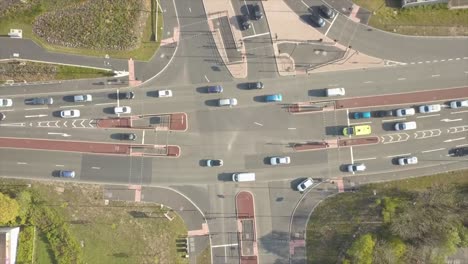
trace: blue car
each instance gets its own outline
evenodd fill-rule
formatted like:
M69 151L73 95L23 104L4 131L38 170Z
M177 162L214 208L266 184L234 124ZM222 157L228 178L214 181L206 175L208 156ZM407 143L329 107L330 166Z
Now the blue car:
M207 90L208 93L222 93L223 91L223 87L220 85L217 85L213 86L209 86Z
M272 95L268 95L265 97L265 101L268 102L281 102L282 100L282 95L280 94L274 94Z
M366 119L371 118L371 112L356 112L354 113L353 114L353 118L356 119Z

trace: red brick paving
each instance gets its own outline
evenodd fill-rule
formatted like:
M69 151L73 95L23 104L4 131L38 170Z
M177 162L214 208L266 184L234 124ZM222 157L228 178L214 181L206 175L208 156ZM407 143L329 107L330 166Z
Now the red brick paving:
M97 127L102 128L130 128L132 123L131 120L131 118L110 118L108 119L101 119L97 120Z
M245 218L253 218L254 216L254 207L253 196L251 193L243 191L244 192L239 192L236 196L236 207L237 217L238 219Z
M451 100L460 98L464 98L468 97L468 87L463 87L459 88L454 88L435 90L426 91L384 95L353 98L337 100L336 103L336 109L349 108L354 108L387 105L409 104L443 100Z
M31 139L13 138L0 138L0 147L5 148L33 149L46 150L62 151L75 152L91 153L102 154L111 154L130 155L130 145L120 144L112 144L93 142L66 141L54 140Z
M236 194L236 212L237 216L238 224L244 220L248 220L253 221L254 225L253 226L253 233L256 238L255 215L255 212L253 196L250 192L243 191ZM240 264L258 264L258 251L256 243L256 239L254 237L253 249L253 253L256 255L246 256L241 256L240 260ZM240 241L241 247L242 247L242 240ZM242 236L240 234L239 238L240 240ZM241 248L240 252L242 252L242 248Z
M188 127L188 121L187 114L185 113L173 113L175 114L171 114L170 121L169 130L176 131L186 131Z
M181 152L181 151L179 146L178 146L171 145L167 146L167 156L174 157L179 157Z
M377 137L366 137L364 138L353 138L339 139L338 141L338 145L341 147L346 146L365 145L372 144L376 144L379 142L379 138Z

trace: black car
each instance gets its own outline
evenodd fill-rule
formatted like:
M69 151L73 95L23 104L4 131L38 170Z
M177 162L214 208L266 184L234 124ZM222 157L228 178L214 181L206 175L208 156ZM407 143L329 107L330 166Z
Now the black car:
M119 99L134 99L135 97L135 93L130 91L131 92L122 92L118 94Z
M241 17L241 26L242 30L246 30L251 28L252 26L252 24L247 15L245 15Z
M121 140L126 140L135 141L137 138L136 134L132 133L122 133L119 135Z
M458 148L454 148L449 151L449 155L454 156L460 157L468 155L468 147L460 147Z
M252 83L248 83L247 86L248 89L262 89L264 88L264 84L261 82L250 82Z
M254 15L255 20L260 20L264 16L262 11L259 5L257 4L256 3L253 7Z
M386 117L393 116L393 111L391 110L381 110L379 111L374 111L373 114L375 117Z
M36 97L38 98L33 98L25 100L26 105L27 104L34 105L52 105L53 103L53 98L49 97L45 98L41 97Z
M335 17L336 13L332 9L325 5L321 5L319 8L319 10L322 16L328 19L331 19Z
M310 21L318 27L324 27L325 25L325 20L317 14L316 13L312 13L314 14L310 15Z

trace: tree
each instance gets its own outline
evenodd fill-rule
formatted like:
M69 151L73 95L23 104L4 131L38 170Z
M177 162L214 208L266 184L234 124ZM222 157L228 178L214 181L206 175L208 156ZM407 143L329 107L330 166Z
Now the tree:
M353 242L352 246L348 249L347 253L351 259L352 263L367 264L372 264L373 255L373 251L375 246L375 241L371 234L366 234L362 236L361 236Z
M9 197L1 193L0 194L0 224L5 224L11 222L15 220L19 213L19 206L17 202Z

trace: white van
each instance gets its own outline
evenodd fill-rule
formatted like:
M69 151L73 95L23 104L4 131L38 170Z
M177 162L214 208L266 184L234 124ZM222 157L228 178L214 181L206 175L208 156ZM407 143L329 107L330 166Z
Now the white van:
M255 181L255 173L236 173L232 175L232 180L236 182L242 182Z
M238 103L236 98L227 98L225 99L219 99L218 102L218 106L228 106L233 107L231 106L236 106L237 104Z
M345 94L345 89L343 88L327 88L326 91L326 95L327 97L338 96L344 96Z

